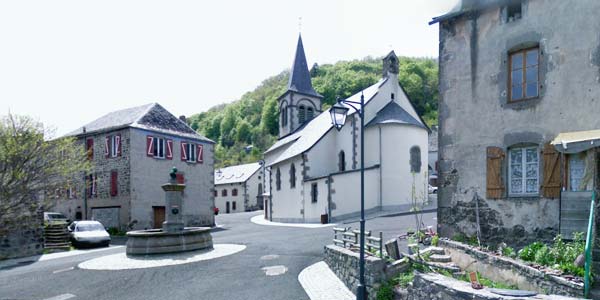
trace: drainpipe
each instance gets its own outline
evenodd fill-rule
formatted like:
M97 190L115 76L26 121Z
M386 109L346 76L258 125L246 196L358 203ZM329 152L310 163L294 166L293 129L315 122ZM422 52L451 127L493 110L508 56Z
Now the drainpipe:
M379 202L380 210L383 210L382 195L382 170L383 166L382 159L382 130L381 126L378 126L379 134L379 183Z
M331 210L331 196L332 198L331 189L331 183L332 177L333 176L329 175L327 181L327 192L328 190L327 201L328 201L327 205L328 223L330 223L332 219Z

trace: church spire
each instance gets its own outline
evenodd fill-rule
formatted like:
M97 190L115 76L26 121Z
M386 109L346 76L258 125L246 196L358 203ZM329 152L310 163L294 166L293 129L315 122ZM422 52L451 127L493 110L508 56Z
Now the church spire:
M290 77L288 83L288 91L292 91L313 96L323 97L315 91L312 86L310 75L306 59L302 41L301 35L299 34L296 52L294 62L291 70Z

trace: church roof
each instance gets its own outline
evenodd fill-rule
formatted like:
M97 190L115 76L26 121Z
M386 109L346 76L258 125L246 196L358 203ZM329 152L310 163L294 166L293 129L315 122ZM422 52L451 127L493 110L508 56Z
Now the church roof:
M302 39L299 34L296 52L294 62L290 74L287 91L292 91L313 96L322 97L321 95L316 92L312 86L310 75L303 46Z
M227 167L216 170L215 171L214 181L215 185L237 183L241 183L246 181L254 174L260 169L261 165L257 162L256 163L252 163ZM219 170L221 172L221 176L216 175Z
M79 136L85 134L95 134L125 128L129 127L143 129L151 131L209 142L214 143L213 141L199 134L186 123L173 115L156 102L144 105L120 110L109 113L69 133L64 136Z
M269 160L269 166L288 159L300 154L308 150L320 140L333 126L331 123L331 117L328 109L314 118L297 131L279 140L264 153L266 155L275 150L287 146L287 148L273 160ZM379 87L387 81L387 78L383 78L376 83L360 92L359 92L348 98L348 100L358 102L360 101L361 93L364 93L365 100L365 104L368 104L371 99L377 94ZM355 112L350 106L349 115L353 115Z
M411 115L397 103L394 101L390 101L390 102L379 111L378 111L376 115L366 126L370 126L378 124L400 124L416 126L426 129L428 128L425 125Z

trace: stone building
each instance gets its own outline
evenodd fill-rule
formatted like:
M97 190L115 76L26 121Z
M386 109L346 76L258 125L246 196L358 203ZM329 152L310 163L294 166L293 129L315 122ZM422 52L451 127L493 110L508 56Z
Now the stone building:
M214 191L215 205L219 210L220 213L232 213L256 210L262 208L263 204L262 198L263 190L263 169L261 164L257 163L246 164L233 166L217 169L214 176L215 183Z
M301 37L299 37L294 61L287 89L279 99L279 140L263 154L270 171L269 189L270 197L265 200L265 215L269 220L287 222L319 222L324 216L334 221L356 216L360 213L360 118L351 108L345 124L339 131L333 129L329 111L322 111L322 97L313 89ZM381 80L350 97L351 101L359 101L364 94L365 108L365 207L368 213L384 210L409 210L413 196L424 200L427 195L428 128L417 113L398 81L398 59L392 51L383 60L383 75Z
M549 240L559 233L569 238L573 231L586 231L592 190L598 187L598 152L596 147L600 138L600 119L596 114L600 92L600 23L596 21L600 3L594 0L560 1L527 0L519 1L463 1L455 10L432 21L439 24L439 182L438 225L441 235L450 237L457 234L475 235L478 227L476 215L478 210L482 238L489 243L504 241L513 244L522 244L534 239Z
M71 188L65 193L61 193L64 197L56 200L53 210L61 212L72 220L83 219L92 219L100 221L107 227L131 229L160 228L165 216L164 197L161 187L168 179L165 175L175 166L179 171L178 181L187 185L183 200L185 226L210 226L214 224L213 171L214 142L198 134L183 121L174 116L158 104L154 103L112 112L66 135L75 137L79 145L87 150L88 158L92 164L91 174L82 174L72 182Z

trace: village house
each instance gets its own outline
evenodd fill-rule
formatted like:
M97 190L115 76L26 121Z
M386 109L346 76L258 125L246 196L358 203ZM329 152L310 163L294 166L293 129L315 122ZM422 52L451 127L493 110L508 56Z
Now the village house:
M246 164L226 167L215 170L214 180L215 184L214 191L215 205L219 210L220 213L232 213L256 210L262 208L263 204L263 168L261 164L257 162Z
M269 189L270 197L265 199L265 217L273 221L290 222L306 222L335 221L360 215L360 117L351 108L345 124L340 131L334 130L329 111L323 111L322 96L313 89L301 37L299 37L287 89L279 99L279 140L263 154L270 171ZM384 210L402 211L411 209L413 198L423 199L427 197L428 128L416 112L398 81L398 59L392 51L383 60L383 79L352 96L348 100L357 101L364 95L365 109L365 208L368 213Z
M475 236L479 227L483 241L492 244L502 242L519 245L535 240L550 240L558 234L571 239L573 231L586 232L592 191L598 188L598 147L600 140L600 118L596 115L600 92L600 23L596 21L600 3L594 0L560 1L527 0L519 1L463 1L454 11L433 19L432 23L439 23L439 176L438 229L442 236L450 237L460 234Z
M174 166L178 169L178 182L186 185L183 200L184 221L187 226L214 226L213 171L213 151L214 142L198 134L181 119L174 116L159 104L153 103L112 112L66 135L76 138L76 143L86 150L92 165L92 171L73 180L69 189L62 193L51 210L61 212L72 220L91 219L100 221L104 226L122 229L137 229L160 228L165 217L164 196L161 186L168 181L168 174Z

